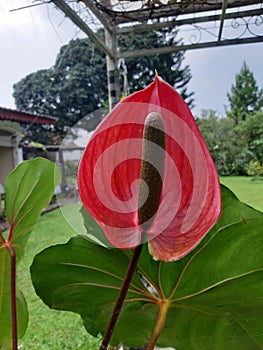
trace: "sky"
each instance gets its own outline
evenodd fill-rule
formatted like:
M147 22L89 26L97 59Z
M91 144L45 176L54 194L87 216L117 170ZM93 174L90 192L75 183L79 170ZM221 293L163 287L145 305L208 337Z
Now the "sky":
M43 5L15 11L10 10L33 4L31 0L0 0L0 41L1 45L0 66L0 106L15 109L13 95L13 85L29 74L38 70L52 67L61 46L68 43L71 39L84 36L76 26L60 12L51 5ZM227 94L235 80L235 75L239 73L244 60L253 73L259 87L263 87L263 71L262 67L263 55L263 43L258 43L196 50L186 51L184 63L190 66L192 78L188 86L188 91L194 91L195 105L193 109L193 114L198 115L202 109L213 109L218 111L219 115L224 115L225 108L228 104Z

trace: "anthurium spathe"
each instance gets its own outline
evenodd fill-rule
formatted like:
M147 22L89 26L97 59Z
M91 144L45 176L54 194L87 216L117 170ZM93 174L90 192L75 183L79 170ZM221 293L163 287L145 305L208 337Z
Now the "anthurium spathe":
M78 177L80 196L85 207L100 225L110 243L116 247L126 249L135 247L142 242L142 233L148 242L149 250L155 259L168 261L180 259L193 249L201 240L218 219L221 211L221 197L218 176L214 164L204 140L187 105L176 91L156 75L154 82L143 90L129 96L119 103L97 128L86 148L79 166ZM142 156L143 134L145 119L152 112L156 112L162 117L164 125L165 141L165 151L164 170L162 175L162 190L158 208L145 232L138 218L139 196L140 173L142 162ZM160 148L157 144L152 143L151 153L157 156ZM153 166L159 167L151 160Z

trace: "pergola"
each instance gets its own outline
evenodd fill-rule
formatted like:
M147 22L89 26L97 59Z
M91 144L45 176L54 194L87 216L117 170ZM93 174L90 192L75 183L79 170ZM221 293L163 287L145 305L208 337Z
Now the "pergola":
M263 1L259 0L145 0L51 0L51 2L76 24L83 32L87 34L106 55L109 97L110 106L114 105L120 99L119 72L119 62L126 58L147 55L170 53L181 50L189 50L230 45L263 42ZM132 31L141 32L147 30L165 29L166 28L176 28L183 39L181 45L130 51L120 51L118 45L119 36ZM96 26L105 27L105 42L98 37L95 30Z

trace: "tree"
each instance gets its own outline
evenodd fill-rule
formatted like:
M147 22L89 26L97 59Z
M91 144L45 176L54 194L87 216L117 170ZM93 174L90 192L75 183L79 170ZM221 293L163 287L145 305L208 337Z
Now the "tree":
M213 158L216 165L218 171L220 175L232 175L235 171L235 166L236 156L240 151L240 146L233 128L234 127L234 123L232 119L227 117L225 118L220 118L216 110L209 110L203 109L197 121L198 126L208 146L210 152Z
M197 118L197 123L202 134L207 144L211 154L215 162L218 171L220 175L247 175L249 166L251 167L259 164L263 164L263 112L261 111L252 115L248 115L246 120L236 127L232 118L226 117L219 117L216 110L202 110L199 118Z
M157 54L149 56L141 56L139 57L126 59L129 87L131 92L137 91L145 87L152 82L157 71L160 76L177 90L188 104L190 108L193 107L193 92L187 92L187 85L192 77L189 66L181 67L184 59L184 51L180 51L169 54ZM126 50L130 51L143 49L156 48L167 46L175 46L181 43L176 39L177 31L157 30L159 31L131 32L120 37L119 43L121 50L125 51Z
M232 118L237 126L239 124L243 121L246 120L247 116L254 114L258 111L263 107L263 90L258 88L256 81L253 74L249 69L246 63L244 62L242 67L240 73L236 75L235 80L235 84L232 85L231 89L231 93L228 93L227 95L230 105L230 109L227 113L228 117Z
M29 112L57 117L54 133L60 136L55 140L59 143L68 129L87 115L91 116L86 126L90 130L94 129L103 116L99 117L90 115L96 110L102 107L108 97L105 55L101 52L89 38L73 40L61 48L53 68L42 70L30 74L14 85L14 96L17 109ZM163 78L173 86L178 89L189 104L193 103L192 93L187 93L187 84L191 77L189 66L182 68L183 52L179 52L175 54L157 55L149 57L140 57L127 60L128 72L128 77L131 92L144 88L153 80L156 68ZM176 44L175 38L170 34L168 39L164 33L156 32L148 32L144 35L132 34L122 37L119 43L122 48L129 47L129 51L132 47L143 48L145 44L157 47L165 45ZM42 129L37 126L30 127L32 138L39 142L47 143L47 133L43 134Z
M227 94L230 104L230 109L226 115L234 121L233 133L234 132L232 141L235 146L235 150L231 173L234 175L246 175L251 160L260 162L262 158L262 132L261 128L262 122L263 90L259 88L253 74L249 69L245 61L240 72L235 78L235 83L231 88L231 93Z
M83 118L88 114L102 106L103 101L107 99L107 90L106 63L103 53L88 39L76 39L61 48L53 68L42 70L30 74L14 85L14 96L17 109L28 112L53 116L57 118L55 129L55 133L61 136L59 139L63 138L64 134L68 127L72 126L79 120ZM41 131L38 126L34 126L32 133L37 140L43 142L47 142L46 136Z
M246 151L248 155L248 162L251 160L258 161L263 164L263 110L256 113L247 117L247 119L238 127L237 131L242 142L243 147Z

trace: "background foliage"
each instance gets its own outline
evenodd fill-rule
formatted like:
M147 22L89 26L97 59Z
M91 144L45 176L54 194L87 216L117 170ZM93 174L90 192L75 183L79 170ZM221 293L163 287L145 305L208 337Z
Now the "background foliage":
M229 101L230 109L226 111L226 117L220 117L216 111L212 110L203 110L197 120L198 126L206 141L220 175L247 175L258 176L262 175L263 171L263 91L259 88L253 75L245 63L244 63L239 74L236 75L235 82L231 88L231 93L227 94Z
M107 104L108 96L106 65L105 55L95 45L89 38L72 40L68 45L62 47L52 68L33 72L14 85L14 97L17 110L52 116L57 119L54 133L43 132L43 128L35 125L26 131L25 137L46 144L51 141L59 143L68 129L87 115ZM189 104L193 104L192 93L187 92L187 85L191 78L190 66L182 66L184 56L183 52L145 57L139 57L127 60L128 78L130 93L145 88L153 79L156 69L162 78L180 91ZM176 44L176 32L169 36L161 30L138 35L138 33L128 34L122 37L119 43L120 47L124 49L128 47L144 48L150 45L156 47L167 46L172 42ZM96 116L86 126L88 130L93 130L100 121ZM97 33L102 36L102 32Z

